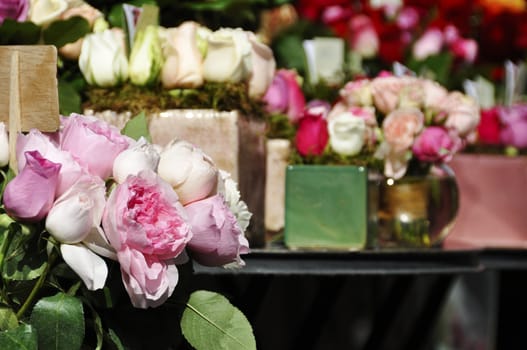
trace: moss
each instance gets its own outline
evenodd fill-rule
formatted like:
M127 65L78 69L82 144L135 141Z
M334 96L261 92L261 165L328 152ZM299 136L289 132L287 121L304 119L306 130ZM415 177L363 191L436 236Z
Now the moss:
M112 110L119 112L130 111L133 115L143 111L148 114L170 109L212 109L228 111L233 110L239 110L241 114L252 118L263 119L266 115L263 102L249 97L247 84L241 83L206 83L201 88L167 90L160 86L148 88L127 84L118 87L108 88L89 87L85 92L86 98L83 107L97 111Z

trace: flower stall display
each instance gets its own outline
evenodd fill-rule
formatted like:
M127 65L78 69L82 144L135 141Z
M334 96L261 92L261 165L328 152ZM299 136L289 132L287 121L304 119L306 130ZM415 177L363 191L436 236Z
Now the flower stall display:
M172 324L171 336L160 334L155 325L163 321L149 318L147 312L123 323L118 316L134 309L160 310L170 306L170 321L180 317L182 334L197 349L206 349L209 339L216 339L218 327L225 333L229 348L256 348L250 326L238 310L234 310L232 326L207 313L207 302L219 303L220 308L233 308L219 295L205 291L192 293L188 299L188 278L193 261L209 266L242 267L244 263L241 256L250 250L245 234L251 215L240 196L236 183L229 174L218 168L209 156L190 142L177 139L162 147L150 143L143 137L135 139L120 133L117 128L92 116L73 114L60 118L60 131L44 133L36 129L18 135L16 146L16 165L13 171L7 171L7 133L3 126L1 135L3 177L2 194L0 248L0 295L3 319L0 346L4 349L13 349L22 345L27 349L78 348L85 346L93 348L131 346L130 341L141 343L133 334L134 323L145 321L143 331L151 331L148 342L149 346L165 348L176 346L181 334L177 324ZM206 341L196 334L196 327L202 327L198 334L205 334Z

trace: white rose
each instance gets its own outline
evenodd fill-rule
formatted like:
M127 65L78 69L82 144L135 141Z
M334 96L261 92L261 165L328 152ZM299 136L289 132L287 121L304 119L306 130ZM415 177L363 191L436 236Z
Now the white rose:
M247 33L241 29L223 28L211 33L208 38L207 54L203 64L203 73L205 81L220 82L239 82L245 80L249 75L251 71L251 45L249 42Z
M349 112L345 112L332 118L328 124L328 129L330 137L329 141L332 149L339 154L346 156L352 156L360 153L365 141L366 131L366 124L364 119L356 116Z
M143 30L136 33L134 43L130 54L129 73L131 82L136 85L141 86L153 84L157 82L163 65L163 57L160 40L158 32L158 26L150 25Z
M29 14L29 20L34 23L38 25L44 26L49 24L58 18L68 7L68 1L64 0L32 0L31 2Z
M238 187L237 183L232 179L231 174L223 170L219 170L218 185L218 192L223 195L228 206L231 211L235 216L238 224L243 233L245 232L250 222L252 214L248 209L247 204L241 200L241 196Z
M186 141L176 139L166 146L160 155L160 159L158 167L158 172L159 176L170 184L178 194L180 202L184 205L198 200L203 199L215 194L217 187L218 170L211 158L205 154L198 148Z
M79 180L55 201L46 219L45 228L54 238L63 243L78 243L88 236L93 227L99 226L102 218L105 204L105 188L103 180L93 177L84 177Z
M165 61L162 68L161 77L162 83L164 87L170 89L178 87L200 87L203 83L203 76L202 71L203 57L198 46L198 30L199 24L195 22L185 22L176 28L167 29L167 45L165 49Z
M8 134L7 132L5 123L1 122L0 123L0 167L2 167L6 166L9 162L9 147Z
M259 41L255 35L249 32L249 39L252 49L251 57L252 61L252 70L249 82L249 95L254 98L260 98L264 95L272 81L273 80L276 68L276 64L272 50L266 45Z
M128 77L128 62L125 53L124 35L122 31L118 29L110 29L99 32L90 34L84 37L81 52L79 59L79 67L88 84L104 87L114 86L125 81Z
M113 178L118 183L123 183L129 175L136 175L141 171L145 169L149 169L156 172L160 157L154 145L150 144L145 138L141 137L134 146L120 153L115 159L113 165Z

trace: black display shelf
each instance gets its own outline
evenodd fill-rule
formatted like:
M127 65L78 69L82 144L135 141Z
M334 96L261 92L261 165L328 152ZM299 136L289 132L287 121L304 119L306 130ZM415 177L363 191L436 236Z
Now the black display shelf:
M487 264L495 268L513 265L514 256L521 257L523 261L516 263L517 267L523 266L527 267L527 250L525 254L518 252L510 257L505 253L500 254L496 252L487 256L485 250L444 250L439 248L406 250L390 250L378 251L370 250L348 252L340 251L310 251L288 250L284 248L275 248L271 249L253 249L251 253L241 256L247 265L239 269L229 269L213 267L207 267L197 264L193 265L196 274L262 274L285 275L374 275L397 274L455 274L477 272L484 270Z

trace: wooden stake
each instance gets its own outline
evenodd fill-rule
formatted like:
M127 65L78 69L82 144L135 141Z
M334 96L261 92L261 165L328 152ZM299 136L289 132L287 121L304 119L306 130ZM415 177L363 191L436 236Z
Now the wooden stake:
M20 108L19 63L19 55L18 51L13 51L11 54L10 66L11 76L10 74L9 95L9 121L8 125L9 133L9 165L12 171L16 174L18 173L16 154L16 142L18 134L21 130Z

